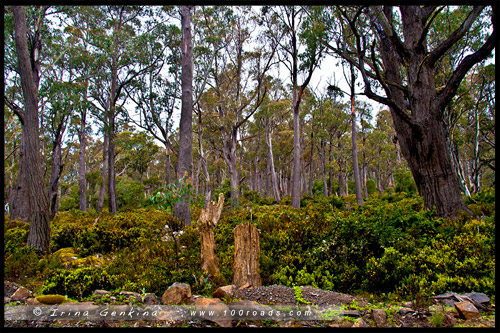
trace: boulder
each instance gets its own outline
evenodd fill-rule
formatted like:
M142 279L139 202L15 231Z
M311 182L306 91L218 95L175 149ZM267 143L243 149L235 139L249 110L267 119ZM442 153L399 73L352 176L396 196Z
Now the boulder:
M372 309L372 317L375 322L376 326L380 328L383 327L385 327L387 324L387 315L384 309Z
M458 302L454 304L458 312L460 317L467 320L470 319L477 317L480 315L478 310L472 303L468 301L463 301L465 302Z
M232 327L232 322L229 307L225 304L218 298L209 298L199 297L194 303L197 314L200 318L211 321L217 323L221 327ZM204 311L203 315L200 311Z
M225 285L227 286L219 287L212 295L212 297L222 299L224 298L231 299L234 297L235 286L233 285Z
M161 299L163 304L167 305L187 303L190 299L192 295L190 287L188 284L175 282L166 290Z
M31 292L27 289L23 287L19 287L14 293L11 297L11 301L24 301L31 296Z

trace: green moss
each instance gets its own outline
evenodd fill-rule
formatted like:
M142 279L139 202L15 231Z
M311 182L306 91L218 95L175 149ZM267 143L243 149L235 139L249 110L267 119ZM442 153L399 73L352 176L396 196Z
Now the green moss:
M41 296L37 296L36 299L39 302L43 304L49 304L47 305L56 304L61 304L68 300L67 299L65 296L57 295L43 295Z

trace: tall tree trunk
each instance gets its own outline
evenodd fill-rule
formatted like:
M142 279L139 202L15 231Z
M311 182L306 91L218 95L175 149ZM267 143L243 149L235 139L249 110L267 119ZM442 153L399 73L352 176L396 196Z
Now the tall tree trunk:
M314 127L312 127L310 138L310 150L309 169L309 179L308 190L309 194L312 198L313 195L313 191L312 190L314 181L313 168L313 164L314 144ZM312 121L314 124L314 117L313 115Z
M111 81L111 91L109 97L109 104L107 124L108 140L108 208L110 213L114 215L117 211L116 184L115 155L115 135L116 127L115 129L116 109L116 103L118 87L118 60L114 59L112 66Z
M170 153L170 149L168 144L167 143L165 149L166 155L165 174L165 189L170 183L170 170L171 166Z
M231 200L231 206L233 207L239 202L238 179L237 167L236 158L236 133L237 129L233 128L231 133L225 133L224 136L223 147L223 151L224 159L228 168L229 178L230 182Z
M19 167L17 180L17 184L13 187L12 192L10 196L10 204L11 214L10 219L14 220L19 219L23 221L28 221L30 216L30 207L28 197L28 193L27 174L28 170L27 165L25 161L25 148L26 146L24 138L26 134L23 124L21 135L21 145L19 151Z
M192 123L193 101L192 89L193 73L192 41L191 28L191 10L190 6L180 6L182 37L182 61L181 81L182 97L181 114L179 130L179 149L177 165L177 177L181 178L190 183L192 174L191 170L192 158ZM174 216L183 221L186 226L191 224L191 219L188 194L186 194L181 201L177 202L174 208Z
M356 198L359 206L362 206L364 203L362 192L360 176L358 160L357 139L356 109L355 106L355 75L353 66L351 64L351 79L350 86L351 110L351 114L352 136L351 134L352 142L352 148L353 168L355 187Z
M115 155L115 140L114 117L113 115L109 118L110 124L110 129L108 133L108 180L108 208L110 213L114 215L117 211L116 185Z
M50 210L50 219L52 220L57 213L58 209L58 204L59 182L63 169L62 157L61 150L62 139L65 128L65 122L67 118L63 117L56 132L55 138L53 144L52 155L52 159L51 174L49 182L49 189L48 194Z
M100 214L104 205L105 192L107 187L108 163L108 145L109 141L108 136L105 129L105 131L103 143L103 159L101 175L101 180L102 182L100 187L97 205L96 209Z
M328 195L332 195L334 193L333 188L333 180L334 176L333 167L333 136L330 136L329 141L330 144L328 145L329 147L329 166L328 173L329 185Z
M87 210L86 197L86 186L87 188L86 179L86 165L85 160L86 142L85 131L86 123L86 119L87 109L85 104L81 113L81 117L79 135L79 141L80 145L79 154L79 208L82 212ZM84 99L87 100L87 90L86 88Z
M279 203L281 199L280 197L277 177L275 169L273 152L272 145L272 131L271 127L270 120L265 121L265 140L267 152L267 161L268 167L270 174L272 194L274 198Z
M26 186L26 197L22 200L27 200L29 204L29 215L30 229L28 234L27 245L41 252L49 250L50 230L49 203L45 189L42 168L42 159L40 153L40 145L38 121L38 109L37 90L31 66L26 37L27 36L25 10L22 6L14 6L15 41L25 108L23 126L23 136L25 148L24 153L25 173L22 175L27 178L23 181Z
M293 129L294 133L293 140L293 149L292 172L292 184L291 188L292 196L291 205L295 208L300 208L301 188L301 152L300 139L301 135L300 122L299 108L300 98L297 96L299 95L297 89L294 89L293 96Z
M205 178L205 195L204 208L206 208L208 204L211 200L211 191L212 193L211 184L211 180L210 175L208 171L207 160L203 148L203 135L202 120L201 109L198 116L198 129L199 133L198 138L198 142L200 155L200 159L203 173Z

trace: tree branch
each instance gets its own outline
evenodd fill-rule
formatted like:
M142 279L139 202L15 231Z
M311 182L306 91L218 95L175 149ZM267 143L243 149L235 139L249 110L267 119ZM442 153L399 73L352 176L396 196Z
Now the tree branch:
M424 8L424 18L427 22L426 21L426 25L423 30L419 40L417 43L416 47L421 47L424 41L427 36L428 32L433 21L437 16L445 7L446 6L441 6L439 9L435 10L438 6L429 6ZM428 17L431 13L433 15L432 16L429 20Z
M17 105L4 96L4 101L7 105L14 113L19 119L19 120L23 126L24 124L24 111Z
M375 14L384 32L395 48L399 56L403 59L408 59L411 57L411 53L409 51L397 35L391 23L386 19L388 18L384 15L380 6L374 7Z
M461 82L469 70L476 64L484 60L491 52L495 48L496 40L496 33L494 24L495 20L496 9L494 8L492 19L493 27L493 31L491 35L481 47L481 48L474 53L464 58L454 71L445 88L437 95L438 99L438 104L440 109L449 103L455 94Z
M427 58L427 62L428 66L432 67L451 47L467 33L476 19L480 14L485 7L486 6L474 6L474 9L470 12L468 16L456 30L444 41L439 45L431 52L429 54Z

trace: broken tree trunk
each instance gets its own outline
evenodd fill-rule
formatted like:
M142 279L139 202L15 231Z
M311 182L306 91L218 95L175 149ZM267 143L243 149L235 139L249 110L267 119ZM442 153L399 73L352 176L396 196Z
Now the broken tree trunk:
M217 203L211 201L207 203L207 207L201 211L197 226L199 233L200 231L201 267L202 271L205 271L214 276L219 274L218 261L216 255L216 248L213 229L219 221L224 202L224 198L223 193L219 194L219 199Z
M246 284L250 286L257 287L262 285L259 270L260 245L259 244L259 231L255 226L250 223L243 223L245 224L240 224L234 228L234 233L235 249L233 269L233 284L238 288Z

